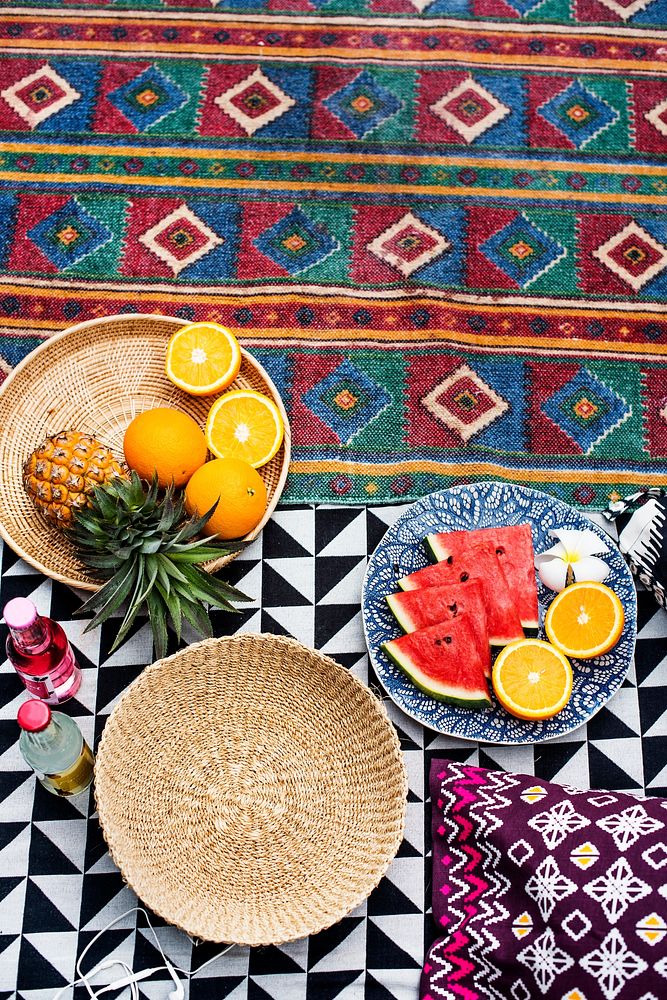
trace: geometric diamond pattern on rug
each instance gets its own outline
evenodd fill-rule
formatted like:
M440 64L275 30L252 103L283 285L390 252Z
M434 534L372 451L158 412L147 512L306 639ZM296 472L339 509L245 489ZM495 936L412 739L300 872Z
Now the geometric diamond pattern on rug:
M185 91L155 66L151 66L136 77L130 80L107 95L112 104L140 131L156 124L174 111L184 106L189 99Z
M624 718L638 734L619 740L598 729L593 747L582 728L577 740L522 747L466 745L422 728L388 701L384 703L400 737L409 778L409 794L403 844L374 896L333 928L298 942L255 951L237 946L191 981L189 1000L360 1000L415 1000L420 973L414 958L423 953L425 935L431 939L430 890L423 889L430 876L430 811L422 802L431 759L435 756L536 775L536 780L567 781L583 789L590 785L589 768L596 780L612 774L619 788L649 786L656 794L667 794L664 748L667 731L667 704L661 716L656 697L665 681L663 660L667 647L667 616L648 593L639 593L638 671L606 707L609 720ZM3 936L0 940L0 990L30 1000L47 1000L74 975L74 962L97 928L132 905L134 898L110 860L94 811L92 795L68 802L44 792L18 754L15 715L24 694L11 666L0 663L0 872L17 883L0 903ZM238 615L212 614L217 636L238 631L288 633L307 645L315 644L382 695L368 663L359 611L359 594L366 558L406 505L379 507L279 507L258 539L225 569L226 578L254 599ZM73 617L80 601L69 588L45 579L0 543L0 601L21 595L34 599L41 611L59 619L88 664L81 692L96 714L88 714L79 698L62 708L78 721L91 745L97 745L106 716L124 688L140 673L151 654L143 640L145 621L139 620L135 636L110 660L99 631L81 634L86 621ZM137 915L131 913L96 946L85 969L113 954L141 969L161 963ZM197 968L222 949L213 943L194 946L184 934L155 923L169 960L184 968ZM158 1000L174 986L166 972L154 976L144 992ZM648 912L637 932L660 932L661 924ZM541 995L526 969L530 989L507 994L527 999ZM25 914L29 881L31 901L41 903ZM567 927L576 936L580 926L571 919ZM601 965L597 955L590 960L596 975ZM0 624L0 642L4 643L6 628ZM51 931L40 916L54 920Z
M363 138L370 132L398 112L402 106L402 102L390 90L378 83L370 72L363 70L350 82L324 99L323 104L359 139Z
M386 389L374 381L371 377L345 358L336 369L303 394L302 401L327 427L335 433L343 444L349 444L353 437L375 420L392 402L392 398Z
M637 291L667 268L667 248L633 220L621 230L592 252L593 256L615 274Z
M655 0L599 0L603 5L621 17L624 21L629 20L637 13L649 7Z
M340 244L328 231L323 224L314 222L298 205L287 215L259 235L253 242L255 247L275 263L282 267L291 275L295 275L321 262L340 248Z
M407 277L420 268L441 256L451 245L442 233L425 223L412 213L408 212L388 229L378 235L367 247L378 258L394 267Z
M427 9L435 0L409 0L413 7L420 13Z
M522 17L531 12L542 4L545 0L506 0L509 6L517 12Z
M48 118L80 99L81 95L72 85L47 64L27 75L10 86L2 90L0 94L11 108L33 129Z
M537 108L537 112L547 121L569 139L577 149L581 149L619 118L618 111L576 79L565 89Z
M137 238L149 250L170 267L176 276L181 270L197 261L216 247L223 244L224 239L207 226L196 214L183 203Z
M496 232L479 247L480 251L499 269L525 289L567 255L567 249L527 218L524 213L520 213L508 224Z
M598 444L631 415L633 409L625 400L590 371L583 367L543 404L542 410L547 417L570 437L584 454L590 454Z
M263 73L261 69L257 68L245 78L215 98L215 103L240 126L250 136L295 106L296 101Z
M430 110L463 138L465 142L470 143L511 113L511 109L498 99L487 89L470 77L459 84L430 106Z
M663 136L667 136L667 99L664 99L649 110L644 113L644 118L650 122Z
M457 432L465 443L482 430L509 410L509 404L467 365L463 364L434 387L421 401L431 414L448 428Z
M101 221L86 210L75 197L71 197L63 206L43 219L27 231L27 235L43 254L59 269L63 269L78 262L113 239L113 232Z

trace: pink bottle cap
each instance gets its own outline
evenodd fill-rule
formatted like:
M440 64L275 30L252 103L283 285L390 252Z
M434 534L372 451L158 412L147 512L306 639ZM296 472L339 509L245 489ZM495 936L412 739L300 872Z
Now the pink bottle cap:
M22 729L29 732L37 732L41 731L47 727L51 720L51 709L47 703L36 698L24 702L20 707L17 716L17 722Z
M18 597L9 601L4 608L4 618L7 625L10 629L23 630L30 627L34 623L38 616L37 610L33 602L26 598Z

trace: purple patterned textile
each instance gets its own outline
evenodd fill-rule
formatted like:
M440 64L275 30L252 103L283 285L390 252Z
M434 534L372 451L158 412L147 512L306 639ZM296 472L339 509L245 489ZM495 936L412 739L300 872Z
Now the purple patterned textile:
M429 949L422 976L420 1000L663 1000L667 995L667 800L600 791L583 791L522 775L487 770L437 759L431 769L433 849L433 917L442 934Z

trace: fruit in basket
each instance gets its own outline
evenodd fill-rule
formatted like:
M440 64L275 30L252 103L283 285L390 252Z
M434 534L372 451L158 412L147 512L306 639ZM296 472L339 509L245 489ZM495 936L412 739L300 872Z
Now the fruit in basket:
M150 483L155 474L159 484L163 489L172 483L177 487L183 487L195 471L206 462L207 448L204 432L193 418L179 410L167 407L157 407L138 414L127 427L123 443L125 458L129 467L137 472L141 478Z
M601 583L591 581L575 583L562 590L550 604L545 617L545 631L552 644L564 654L579 659L589 659L604 654L614 647L620 638L624 624L624 612L622 603L613 590Z
M273 401L263 394L250 390L235 390L222 395L211 407L206 424L206 439L211 452L219 458L234 458L244 460L256 469L269 462L279 449L284 437L284 424L278 408Z
M491 703L482 662L477 651L473 627L466 618L462 617L418 630L382 644L383 651L419 688L432 697L460 707L478 709L490 707Z
M111 650L115 650L127 636L139 612L145 608L148 612L158 659L165 655L167 648L167 621L171 623L179 640L183 621L188 621L201 635L212 636L212 629L205 605L234 612L233 602L250 599L224 581L205 572L197 564L223 557L239 549L237 544L222 545L212 540L197 538L212 510L206 509L201 518L186 520L183 494L170 485L161 496L156 479L147 489L135 471L129 480L117 479L94 490L89 508L76 511L68 536L81 560L108 582L79 609L82 614L95 613L86 631L104 622L125 603L127 608Z
M539 623L539 614L534 564L535 560L531 528L529 524L523 523L518 525L504 526L431 534L426 537L427 544L438 561L465 558L470 546L477 543L491 543L496 551L511 593L515 598L522 625L525 629L536 630Z
M74 429L62 431L43 442L26 460L23 467L23 486L39 510L57 527L66 527L71 523L73 511L87 506L95 486L111 481L119 477L127 477L127 470L115 458L111 450L91 435Z
M221 391L229 386L237 376L241 365L241 352L237 339L226 328L214 323L195 323L183 327L172 336L167 347L165 366L165 374L174 385L193 395L207 396Z
M235 539L243 537L258 525L264 516L267 504L266 486L258 472L246 462L236 458L226 458L209 461L195 472L185 487L185 507L191 515L204 512L217 503L215 511L202 527L203 534L214 534L223 539Z
M573 682L572 668L566 656L547 642L533 638L524 638L508 645L500 652L493 666L492 683L498 701L509 713L523 719L536 721L553 717L565 707L571 695Z

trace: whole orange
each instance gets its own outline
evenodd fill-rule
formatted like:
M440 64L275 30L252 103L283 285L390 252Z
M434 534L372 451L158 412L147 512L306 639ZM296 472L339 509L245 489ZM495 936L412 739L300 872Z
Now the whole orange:
M259 473L245 461L233 458L210 460L192 475L185 489L185 504L189 515L198 512L201 516L218 500L218 506L204 527L203 533L207 535L217 534L221 539L232 539L241 538L257 526L262 519L267 506L267 494L265 485Z
M159 407L139 413L130 423L125 433L123 447L127 464L146 480L150 481L156 472L159 484L163 489L173 482L176 487L183 487L195 471L206 462L207 446L203 431L193 418L179 410L166 407Z

